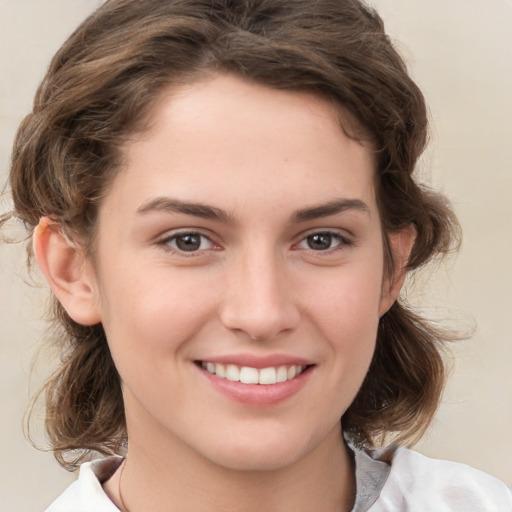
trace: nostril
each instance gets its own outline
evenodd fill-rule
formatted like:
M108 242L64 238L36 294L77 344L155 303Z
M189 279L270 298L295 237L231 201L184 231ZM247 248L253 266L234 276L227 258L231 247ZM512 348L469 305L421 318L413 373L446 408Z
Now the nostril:
M293 304L278 304L274 306L258 307L251 307L247 304L241 305L235 303L225 307L221 314L220 318L223 325L232 332L247 337L250 341L259 343L271 340L287 332L293 331L298 325L300 321L300 314Z

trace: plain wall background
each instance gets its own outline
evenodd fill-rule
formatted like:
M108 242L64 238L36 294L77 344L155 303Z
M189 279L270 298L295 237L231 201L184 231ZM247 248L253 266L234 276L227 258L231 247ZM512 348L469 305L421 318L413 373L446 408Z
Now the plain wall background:
M512 157L512 0L373 0L386 22L387 29L408 61L412 73L427 97L432 117L432 143L422 162L420 175L451 197L465 233L464 244L459 257L422 279L410 299L420 303L430 315L466 329L476 323L476 332L471 341L455 344L452 376L436 420L426 437L417 448L428 455L465 462L495 475L512 485L512 281L511 261L512 247ZM59 467L51 454L35 451L24 438L21 429L22 416L31 394L37 389L46 370L42 364L31 375L31 361L38 348L42 330L39 319L44 291L25 285L19 276L24 274L22 247L0 246L0 512L42 510L74 478ZM0 183L4 182L8 171L9 153L16 127L30 108L34 92L52 55L84 16L98 4L98 0L0 0Z

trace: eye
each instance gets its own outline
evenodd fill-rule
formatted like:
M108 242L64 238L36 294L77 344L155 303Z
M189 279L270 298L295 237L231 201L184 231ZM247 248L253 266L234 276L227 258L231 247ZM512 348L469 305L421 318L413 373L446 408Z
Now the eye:
M343 245L349 245L351 242L341 235L333 232L326 231L324 232L318 232L312 233L303 238L298 244L298 248L316 251L327 251Z
M215 245L210 239L201 233L193 232L181 232L166 238L160 242L162 244L177 252L192 253L204 250L212 249Z

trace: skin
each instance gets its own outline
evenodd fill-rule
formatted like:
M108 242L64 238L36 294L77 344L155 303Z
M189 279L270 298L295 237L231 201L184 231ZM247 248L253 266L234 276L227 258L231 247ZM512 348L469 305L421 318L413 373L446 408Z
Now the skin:
M394 234L391 240L398 262L396 276L384 277L382 234L374 187L374 162L371 149L347 137L340 127L335 106L323 99L307 93L275 90L228 75L214 75L211 79L162 94L150 114L150 128L127 143L123 167L100 208L94 262L84 262L79 249L69 244L56 229L37 229L34 241L38 261L53 290L74 319L87 325L102 321L123 385L129 443L128 455L122 478L123 498L131 510L258 511L262 502L269 511L350 510L354 499L353 471L338 421L353 400L365 376L373 354L379 318L394 302L403 280L401 269L412 240L407 233ZM196 362L235 356L301 358L310 364L304 384L292 396L272 404L243 403L219 391ZM119 507L119 471L104 487ZM199 234L200 245L183 252L185 233Z

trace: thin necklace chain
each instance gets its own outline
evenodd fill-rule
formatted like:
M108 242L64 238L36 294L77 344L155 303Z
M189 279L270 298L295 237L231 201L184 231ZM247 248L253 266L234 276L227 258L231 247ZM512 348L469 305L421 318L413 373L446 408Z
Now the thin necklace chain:
M121 482L126 462L126 458L125 458L122 463L118 483L118 494L121 505L123 509L123 512L130 512L128 508L125 504L122 494L121 487Z

